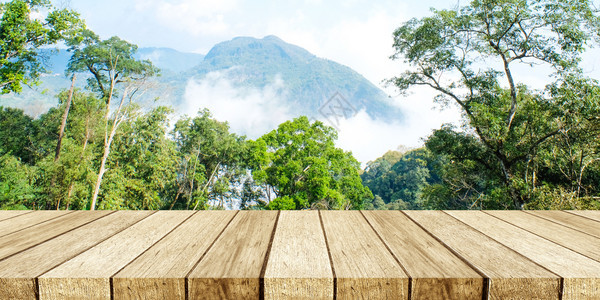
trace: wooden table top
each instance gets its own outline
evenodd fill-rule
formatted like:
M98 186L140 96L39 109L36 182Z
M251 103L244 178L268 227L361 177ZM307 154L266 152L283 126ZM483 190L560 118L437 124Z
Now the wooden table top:
M319 299L600 299L600 211L266 211L0 211L0 299Z

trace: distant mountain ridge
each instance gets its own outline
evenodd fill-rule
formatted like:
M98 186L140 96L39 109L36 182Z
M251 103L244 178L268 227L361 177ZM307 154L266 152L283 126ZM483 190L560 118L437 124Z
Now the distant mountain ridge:
M270 35L260 39L249 37L239 37L215 45L207 54L202 62L191 73L201 78L211 72L227 70L230 77L238 79L240 85L263 87L272 82L278 75L282 79L289 91L288 100L297 110L307 115L315 115L324 103L337 93L341 95L358 110L363 109L373 118L383 118L387 120L397 119L401 118L401 112L391 105L385 93L351 68L326 59L320 58L300 47L287 43L275 36Z
M151 60L155 65L163 70L162 75L156 80L159 87L156 91L147 94L148 99L163 98L162 104L169 104L175 107L183 103L187 85L190 80L201 81L213 72L221 72L237 86L256 88L262 88L278 80L282 81L285 89L286 100L295 114L321 119L320 108L334 95L342 95L354 110L364 110L373 118L389 121L402 119L402 112L392 104L384 92L351 68L326 59L320 58L298 46L287 43L275 36L267 36L261 39L249 37L239 37L217 44L205 55L181 52L168 48L138 48L138 58ZM71 85L63 74L71 54L65 50L54 53L48 53L50 74L42 76L43 84L33 90L26 88L21 95L0 95L0 105L27 108L34 107L38 110L32 114L38 114L42 103L47 107L56 105L55 94ZM85 81L80 79L79 86L83 87Z

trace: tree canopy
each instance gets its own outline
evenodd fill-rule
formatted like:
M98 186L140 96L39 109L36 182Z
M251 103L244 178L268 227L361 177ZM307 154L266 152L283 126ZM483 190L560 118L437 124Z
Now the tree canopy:
M443 103L454 103L462 109L465 124L460 133L446 127L435 133L428 143L436 153L487 170L483 180L493 182L501 187L493 192L512 200L512 207L519 208L533 200L536 188L543 184L536 177L543 165L540 157L542 150L552 145L562 136L580 130L596 121L589 118L598 110L597 82L585 77L579 65L582 52L599 39L600 23L598 12L590 1L524 0L481 1L475 0L467 6L452 10L433 10L433 16L408 21L394 32L395 59L403 59L411 66L408 70L390 81L402 92L414 86L427 86L439 92L437 100ZM538 90L523 83L523 68L516 68L519 64L541 69L540 63L552 69L546 90ZM580 122L583 118L590 122ZM593 126L584 130L598 128Z
M362 208L364 200L372 198L371 192L363 185L359 175L360 165L350 153L335 147L334 142L337 137L335 130L318 121L311 123L307 117L300 117L290 121L283 122L277 129L264 135L253 144L255 166L252 172L255 180L266 185L266 194L268 198L274 197L267 205L272 209L299 209L315 207L345 209L353 208L358 209Z
M38 51L41 47L55 44L60 41L70 39L86 26L76 12L64 9L60 10L53 8L48 0L13 0L6 3L0 4L0 85L2 93L21 92L23 84L28 85L35 83L41 73L45 71L43 57ZM44 10L50 10L44 19L36 19L32 14Z

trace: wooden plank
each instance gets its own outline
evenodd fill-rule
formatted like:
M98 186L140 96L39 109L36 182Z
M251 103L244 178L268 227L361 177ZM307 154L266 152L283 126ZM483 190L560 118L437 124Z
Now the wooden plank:
M409 291L409 279L407 275L359 211L320 211L324 229L330 252L336 279L336 293L337 299L408 299Z
M124 268L113 277L113 293L115 299L185 299L185 277L190 271L235 215L235 211L204 211L198 212Z
M487 211L485 212L535 234L595 260L600 261L600 239L570 228L523 212L497 211Z
M320 221L318 211L281 211L264 277L265 299L333 299L333 276L327 248Z
M560 278L554 274L521 255L441 211L404 211L408 216L466 260L474 267L489 278L489 299L559 299L560 287Z
M64 215L72 211L36 211L33 213L23 214L13 218L7 219L0 221L0 237L35 225Z
M586 233L600 238L600 222L596 221L580 216L579 216L562 211L524 211L534 215L574 229L579 230Z
M399 211L363 211L365 217L384 241L411 278L411 299L482 299L483 286L484 282L483 277L412 221Z
M598 210L588 210L580 211L574 210L570 210L568 211L564 211L573 214L575 214L581 216L598 221L600 221L600 211Z
M113 212L105 211L97 211L93 212L85 211L80 211L64 214L64 215L50 220L4 236L0 238L0 259L3 259L18 252L44 242L62 234L99 218L103 217Z
M73 258L44 274L38 277L39 293L40 299L111 299L110 277L120 270L189 217L194 212L186 211L159 211Z
M267 253L278 214L278 211L240 211L206 254L188 276L188 285L189 299L258 299L260 292L260 277Z
M2 210L4 211L0 211L0 221L1 221L8 219L13 218L20 215L29 213L33 212L30 210Z
M35 299L37 292L35 278L107 238L148 216L153 212L141 211L120 211L101 218L41 244L12 256L0 262L0 299Z
M551 271L564 278L563 299L600 299L600 262L595 261L552 242L482 212L472 211L448 211L447 213L464 223L474 228L501 243L520 253Z

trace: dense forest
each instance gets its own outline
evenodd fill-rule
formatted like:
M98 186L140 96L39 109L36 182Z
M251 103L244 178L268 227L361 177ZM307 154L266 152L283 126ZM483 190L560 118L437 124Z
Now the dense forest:
M389 152L367 164L364 170L351 153L336 147L336 129L303 116L287 121L254 141L231 132L228 123L216 120L207 109L176 119L170 107L141 105L140 96L153 87L149 79L160 75L160 70L149 61L136 59L137 46L117 37L102 39L87 27L76 11L56 9L46 0L14 0L1 4L0 45L0 85L3 93L17 93L38 82L46 67L42 49L58 45L67 46L71 57L65 74L74 83L56 96L58 105L35 119L16 108L0 107L0 209L418 209L600 209L600 87L597 80L588 77L581 66L584 52L600 42L600 15L592 2L584 0L528 0L472 1L470 5L450 10L433 10L429 17L408 20L393 33L394 60L403 60L408 68L387 83L403 93L418 85L438 91L437 101L444 106L457 105L462 111L462 126L444 125L427 137L423 148ZM522 82L529 72L549 73L543 89ZM79 79L88 82L85 90L75 87ZM41 11L47 12L45 19L31 17Z

